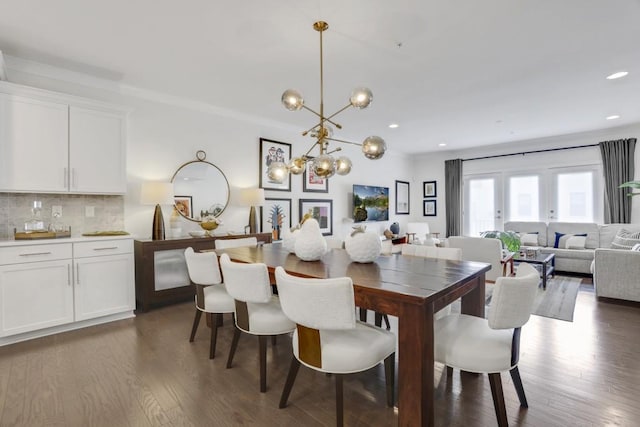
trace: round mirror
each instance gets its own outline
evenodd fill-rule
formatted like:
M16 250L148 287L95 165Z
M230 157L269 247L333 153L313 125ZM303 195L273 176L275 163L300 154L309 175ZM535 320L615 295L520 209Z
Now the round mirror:
M205 160L207 154L201 150L196 153L197 160L191 161L184 164L176 171L171 180L174 185L175 209L185 218L189 220L199 222L206 216L218 216L224 211L228 204L230 193L230 188L226 176L217 166Z

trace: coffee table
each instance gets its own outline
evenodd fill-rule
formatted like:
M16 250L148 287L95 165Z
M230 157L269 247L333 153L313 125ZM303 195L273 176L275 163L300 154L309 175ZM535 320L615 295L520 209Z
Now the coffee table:
M553 275L555 270L555 254L551 253L539 253L534 256L524 256L519 253L515 253L513 256L513 260L516 262L523 262L542 266L541 276L542 278L542 286L546 291L547 279L548 277Z

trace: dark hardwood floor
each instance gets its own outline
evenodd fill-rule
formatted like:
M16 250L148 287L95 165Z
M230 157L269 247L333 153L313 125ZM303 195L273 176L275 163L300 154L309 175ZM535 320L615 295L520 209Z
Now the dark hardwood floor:
M188 341L194 310L193 303L185 303L141 314L132 319L52 336L0 348L0 426L318 426L335 424L333 378L301 368L287 408L278 410L278 403L291 357L291 347L289 337L281 337L275 347L268 346L268 392L259 393L257 338L242 336L232 369L224 369L233 330L229 317L219 332L217 358L208 360L209 335L203 319L194 344ZM520 369L530 408L521 411L509 374L502 375L509 422L515 426L637 426L640 422L640 307L596 302L591 285L583 285L579 294L573 323L534 316L523 329ZM440 365L436 374L436 426L496 426L496 421L487 377L456 372L449 379ZM355 426L388 426L397 424L397 412L386 407L382 367L345 380L345 424Z

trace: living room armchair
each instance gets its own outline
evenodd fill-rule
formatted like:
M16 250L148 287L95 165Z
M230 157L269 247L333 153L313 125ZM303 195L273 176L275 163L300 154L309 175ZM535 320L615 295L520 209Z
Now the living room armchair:
M597 297L601 297L640 302L640 252L629 250L611 249L599 248L595 250L594 269L593 274L595 291Z

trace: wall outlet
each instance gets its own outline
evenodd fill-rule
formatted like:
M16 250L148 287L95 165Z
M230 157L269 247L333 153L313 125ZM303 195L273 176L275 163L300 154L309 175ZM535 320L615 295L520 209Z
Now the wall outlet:
M94 217L95 215L95 207L93 206L85 206L85 216L88 217Z
M52 205L52 217L54 218L58 218L62 217L62 206L58 205L54 205L53 207Z

